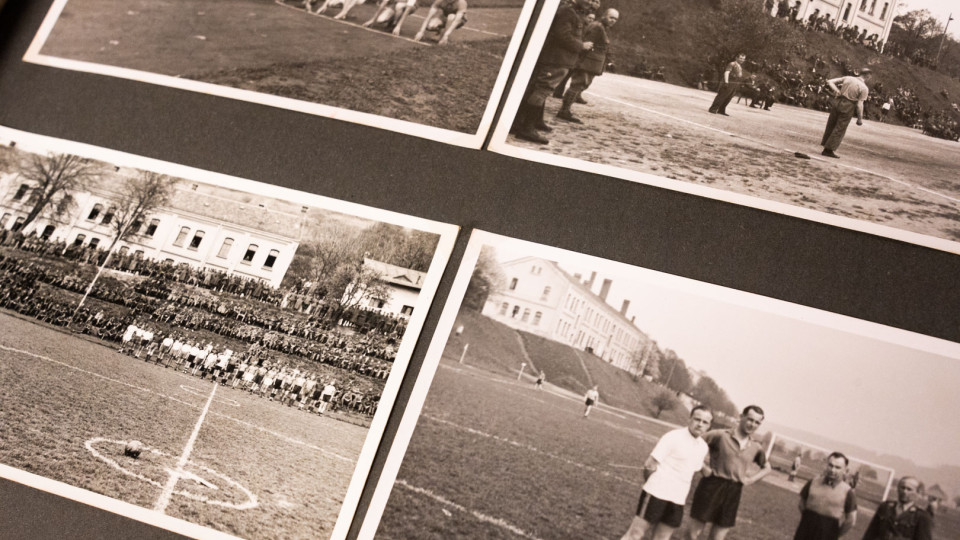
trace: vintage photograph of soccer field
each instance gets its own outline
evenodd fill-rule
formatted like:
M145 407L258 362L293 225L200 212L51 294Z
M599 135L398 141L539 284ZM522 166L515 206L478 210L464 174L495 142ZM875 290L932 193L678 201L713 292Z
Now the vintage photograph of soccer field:
M265 104L374 126L478 149L490 126L535 3L522 0L429 0L411 1L379 0L342 0L307 2L300 0L183 0L177 1L55 0L24 60L46 65L126 78Z
M0 128L0 381L0 475L190 536L207 537L218 533L245 538L344 538L414 347L455 238L456 227L316 196Z
M792 215L958 253L960 247L960 34L944 32L947 13L938 18L923 9L949 6L949 0L911 0L840 2L829 0L729 0L707 3L694 0L633 2L606 0L597 7L582 0L568 2L540 17L490 144L492 150L518 157L593 172Z
M920 538L950 540L960 536L960 423L952 412L960 403L954 390L960 382L960 345L602 259L482 232L474 232L361 531L382 538L622 538L637 513L641 490L652 489L654 476L644 483L648 457L667 433L692 434L691 415L713 421L696 435L709 443L692 463L697 471L705 464L712 466L711 477L689 468L677 484L683 517L671 538L688 538L697 495L709 482L737 483L731 471L739 470L739 510L728 538L764 540L793 538L801 520L799 502L806 496L811 509L827 508L820 498L830 465L843 462L830 473L833 485L849 494L839 499L838 513L848 520L849 538L880 539L896 509L900 526L915 526ZM744 441L731 466L714 448L735 435ZM802 533L800 539L830 538Z

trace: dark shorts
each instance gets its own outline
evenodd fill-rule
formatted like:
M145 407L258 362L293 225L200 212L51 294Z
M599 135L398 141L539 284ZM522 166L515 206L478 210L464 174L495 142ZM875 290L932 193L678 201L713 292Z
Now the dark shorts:
M320 399L321 393L321 391L319 390L315 390L312 394L311 399L316 400Z
M301 389L301 386L297 385L292 388L291 393L295 395L300 393Z
M727 479L714 476L710 476L701 479L694 493L690 516L694 519L704 523L712 523L720 527L728 528L735 525L743 484Z
M683 516L683 506L669 501L662 500L644 491L642 491L637 510L637 515L652 525L661 524L674 528L680 527ZM646 509L643 508L646 502Z
M323 395L321 399L325 402L330 402L332 397L333 396L327 395Z
M254 383L259 384L263 381L263 375L257 374L254 378Z
M585 401L585 402L587 406L591 406L594 405L595 401L593 399L587 398Z

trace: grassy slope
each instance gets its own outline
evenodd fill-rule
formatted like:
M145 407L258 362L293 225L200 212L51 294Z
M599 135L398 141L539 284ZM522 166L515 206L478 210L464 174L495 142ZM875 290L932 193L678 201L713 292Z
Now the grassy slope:
M465 344L469 344L466 364L505 374L517 374L524 357L516 336L522 336L527 353L536 369L544 369L547 383L578 393L584 393L591 383L599 385L602 403L646 415L653 414L649 402L658 387L644 380L634 382L629 374L594 356L550 340L524 332L519 332L470 310L461 310L457 324L464 326L463 336L451 335L444 351L444 357L455 361L459 359ZM686 415L686 410L681 409L662 414L663 421L682 422Z
M666 82L688 86L695 85L698 75L710 72L696 26L697 12L707 9L701 0L655 0L651 2L638 3L625 0L610 0L610 6L621 8L621 18L614 30L612 50L619 72L628 73L644 58L648 66L665 65ZM874 72L872 83L882 82L887 92L894 91L899 87L914 89L925 109L938 110L949 108L950 101L939 93L941 89L947 89L954 102L960 94L960 81L935 71L914 66L902 60L877 54L864 47L850 44L836 37L814 32L795 31L800 34L805 44L805 52L788 57L793 67L809 74L812 64L808 59L816 54L829 63L827 76L842 76L840 67L829 60L835 56L851 65L869 65Z

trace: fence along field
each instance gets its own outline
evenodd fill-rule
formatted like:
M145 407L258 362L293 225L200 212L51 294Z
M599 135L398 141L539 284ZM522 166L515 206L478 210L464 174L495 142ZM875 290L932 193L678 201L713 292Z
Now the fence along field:
M604 407L604 390L601 386L601 407L583 420L580 396L551 385L548 367L547 390L538 392L529 379L516 380L522 357L512 329L463 310L458 324L465 323L464 333L449 340L377 532L377 538L618 538L625 532L634 513L641 488L640 467L658 438L671 428L623 411ZM799 519L797 492L782 488L787 474L774 472L775 477L745 489L736 531L737 539L756 540L791 538ZM936 540L949 540L960 527L957 510L941 508L937 517ZM856 527L849 533L851 538L861 538L876 505L864 500ZM463 364L459 363L464 342L472 338Z

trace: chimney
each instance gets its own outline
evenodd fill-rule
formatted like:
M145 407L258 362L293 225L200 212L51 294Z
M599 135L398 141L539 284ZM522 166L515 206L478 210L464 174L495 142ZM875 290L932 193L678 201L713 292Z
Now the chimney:
M589 280L584 284L587 288L591 290L596 278L597 272L593 271Z
M604 279L602 283L601 288L599 294L600 297L605 303L613 280L609 279Z
M635 318L637 317L633 316L630 318L631 324L632 324L636 325L635 324Z
M581 282L582 276L583 275L579 273L575 273L573 277L577 282Z
M620 314L625 317L626 317L626 313L630 305L630 300L626 299L624 300L623 301L622 306L620 310Z

